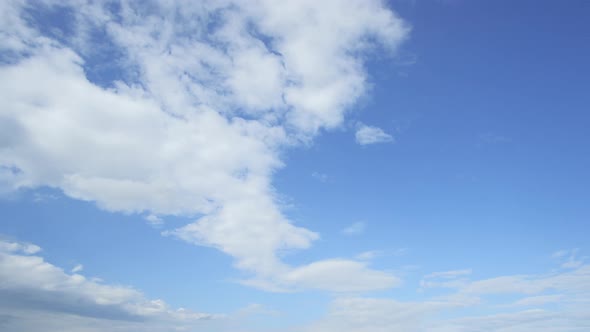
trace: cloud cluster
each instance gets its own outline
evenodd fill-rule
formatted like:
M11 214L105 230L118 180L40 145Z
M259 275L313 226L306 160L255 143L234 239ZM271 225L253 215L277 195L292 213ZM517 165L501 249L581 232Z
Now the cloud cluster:
M366 89L365 57L376 47L393 52L409 33L406 24L379 0L278 2L269 0L176 2L162 0L99 2L81 0L32 2L11 0L2 3L5 19L0 25L3 41L0 56L0 183L6 191L47 186L58 189L72 198L94 202L103 209L128 213L146 213L149 223L158 224L162 216L173 215L196 218L195 222L165 233L195 244L214 247L234 257L237 267L252 274L257 284L279 284L264 288L300 288L305 285L322 288L329 269L334 277L348 271L357 280L382 281L364 287L369 290L393 286L395 278L353 261L336 264L330 260L299 267L287 266L279 255L283 251L308 248L320 236L313 231L296 226L283 214L272 185L272 174L282 166L281 151L295 144L307 144L320 130L336 127ZM36 20L45 16L61 17L65 24L40 27ZM358 281L352 281L349 289L359 290ZM321 282L307 280L317 275Z
M391 299L344 295L334 297L327 314L313 323L298 327L297 330L311 332L319 331L368 332L403 331L414 332L488 331L533 332L584 331L590 323L590 266L584 263L575 269L563 268L545 274L500 276L470 281L471 269L429 273L424 280L446 280L462 279L463 283L449 284L431 284L422 292L426 297L419 301L403 301ZM252 304L232 314L216 315L171 308L161 299L151 300L139 291L129 287L112 285L79 274L81 266L68 273L40 257L41 248L33 244L0 239L0 329L10 331L97 331L110 330L133 331L234 331L238 325L242 331L249 331L245 319L252 314L277 314L272 310ZM340 284L328 273L323 279L321 270L330 271L334 265L344 273L340 278L345 279L359 267L344 260L334 260L316 264L325 266L314 268L302 268L284 278L297 279L306 286L338 291L338 286L350 290L348 282ZM451 294L428 296L431 289L440 287L451 289ZM367 282L380 283L378 274L374 280L359 280L360 288ZM462 309L488 312L484 315L466 312Z
M339 297L335 298L327 315L304 329L306 331L372 332L399 331L416 332L489 331L524 332L542 331L547 332L570 331L586 331L590 323L590 266L583 263L573 269L568 267L562 267L549 273L526 275L511 275L491 277L486 279L471 280L471 269L436 272L426 275L420 283L420 293L425 297L422 301L405 302L387 298L353 297ZM570 251L558 256L567 261ZM477 314L484 311L488 314Z
M79 264L71 273L67 273L60 268L47 262L40 256L36 255L40 250L39 246L0 239L0 310L6 318L0 320L0 329L9 331L32 330L48 330L57 331L77 327L81 331L81 324L98 323L113 327L121 325L133 330L164 324L169 328L175 326L181 327L193 325L199 321L214 319L220 316L181 309L172 309L162 300L149 300L140 292L132 288L105 284L77 273L83 268ZM55 328L49 327L55 323Z

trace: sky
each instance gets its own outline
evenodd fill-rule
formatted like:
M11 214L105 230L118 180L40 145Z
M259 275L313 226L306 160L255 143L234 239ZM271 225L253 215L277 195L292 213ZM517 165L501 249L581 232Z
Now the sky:
M590 112L590 1L345 0L314 1L230 0L213 1L131 0L5 0L0 2L0 331L37 331L402 332L570 332L590 330Z

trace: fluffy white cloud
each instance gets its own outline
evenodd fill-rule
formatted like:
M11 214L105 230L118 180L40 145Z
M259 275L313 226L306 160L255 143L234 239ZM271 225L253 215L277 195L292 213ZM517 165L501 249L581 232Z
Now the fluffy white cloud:
M39 250L28 250L35 245L0 240L0 310L8 319L0 319L0 329L13 331L42 329L48 331L70 330L71 326L78 326L73 322L68 322L69 319L83 323L93 322L113 326L126 325L130 328L139 330L154 325L165 324L168 328L190 326L201 320L213 319L219 316L180 309L176 310L170 308L161 300L148 300L141 292L129 287L107 285L77 274L82 269L80 265L73 269L71 274L35 255ZM44 327L45 324L56 324L52 328ZM63 320L60 324L59 319Z
M143 218L151 225L154 226L161 226L164 222L161 218L156 215L152 214L150 214Z
M0 252L18 252L26 254L35 254L41 251L40 247L36 245L28 243L23 243L19 242L0 239Z
M259 278L241 281L242 283L262 289L273 291L285 292L294 291L301 289L317 289L343 293L373 291L385 289L397 286L400 282L399 278L385 272L373 270L367 267L366 263L357 261L342 259L331 259L327 260L317 261L306 265L295 267L285 267L281 273L275 273L267 279Z
M200 2L122 1L114 7L106 3L81 0L59 1L47 0L34 5L25 1L10 0L2 4L9 19L0 24L1 35L6 37L0 70L0 184L6 189L56 187L70 197L95 202L105 210L161 216L200 216L195 222L167 233L192 243L214 247L234 257L237 267L253 274L253 279L297 288L330 284L324 280L342 269L356 273L360 280L377 280L384 274L348 260L344 265L319 262L298 268L283 263L279 251L308 248L319 236L312 231L293 225L282 212L271 183L273 173L282 166L280 155L283 148L310 141L320 129L338 126L366 87L363 63L366 53L377 46L393 52L409 33L405 24L379 0L358 0L302 1L283 3L272 1L204 1ZM37 14L69 8L73 16L72 31L61 31L56 27L36 29L27 13L37 10ZM335 273L310 273L317 269L336 268ZM396 278L389 276L378 283L382 288ZM360 289L355 281L351 283L351 290Z
M393 142L394 140L393 136L384 132L381 128L360 124L355 134L356 142L361 145L367 145L371 144L382 143Z

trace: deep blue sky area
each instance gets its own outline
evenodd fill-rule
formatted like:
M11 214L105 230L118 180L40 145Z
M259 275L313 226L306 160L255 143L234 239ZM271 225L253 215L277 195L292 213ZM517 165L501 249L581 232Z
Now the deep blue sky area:
M369 220L368 232L375 231L369 242L377 241L382 246L411 246L414 252L425 256L445 252L460 260L467 255L467 264L477 263L483 254L493 260L517 263L533 252L554 250L561 246L586 246L589 206L590 133L587 129L590 125L588 84L590 44L587 16L590 9L586 1L573 1L566 6L553 1L517 2L425 2L407 3L393 2L400 14L412 24L412 37L402 49L402 54L416 60L412 65L397 64L389 59L371 63L368 68L373 75L371 101L354 115L366 123L376 123L394 133L397 143L385 146L358 147L346 132L326 133L312 148L297 150L289 156L289 165L300 163L303 167L288 167L279 173L277 183L282 192L292 192L305 214L301 219L314 220L335 230L339 226L321 223L328 218L344 225L355 220ZM309 181L315 188L311 194L296 179L313 172L325 173L328 180L324 183Z

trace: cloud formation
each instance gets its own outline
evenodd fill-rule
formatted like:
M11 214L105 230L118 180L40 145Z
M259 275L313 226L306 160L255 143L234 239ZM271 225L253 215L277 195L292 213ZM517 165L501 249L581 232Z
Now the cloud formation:
M380 128L373 126L369 126L364 124L360 124L355 134L355 138L357 143L361 145L367 145L381 143L387 143L395 141L393 137L385 132Z
M345 265L322 262L299 267L287 266L278 252L309 248L319 234L294 225L283 213L272 185L272 176L282 165L281 152L290 146L309 143L321 130L337 127L366 88L365 58L375 47L393 52L408 35L409 27L379 0L278 2L268 0L179 2L161 1L123 1L112 4L81 0L59 1L47 0L34 5L26 1L8 0L1 5L7 19L0 22L0 31L3 37L0 72L0 184L9 190L47 186L58 189L71 198L94 202L105 210L159 216L173 215L196 218L194 223L164 233L195 244L216 248L235 258L235 266L252 274L255 280L278 287L326 284L292 276L317 268L334 267L336 276L342 267L364 279L380 273L349 260ZM38 29L34 18L60 14L68 24ZM380 288L394 283L378 283ZM354 282L350 289L359 290Z
M341 296L334 299L327 315L302 330L312 332L318 331L367 332L404 331L412 332L493 331L524 332L543 331L547 332L570 331L586 331L590 323L589 309L590 305L590 266L583 264L574 269L566 268L555 269L548 273L525 275L506 275L474 280L468 278L473 272L469 269L428 273L420 283L423 300L408 302L387 298ZM567 260L567 255L559 255L563 258ZM470 309L470 313L461 309ZM477 314L481 311L488 314Z
M424 290L422 301L404 301L388 298L343 294L335 296L326 315L310 324L296 328L301 331L383 332L401 330L411 332L489 331L532 332L584 331L590 323L588 312L590 293L590 266L585 264L573 270L565 268L534 275L508 275L467 281L453 285L432 285ZM96 331L113 330L136 331L234 331L237 325L244 331L252 331L245 325L247 316L260 313L277 313L254 303L231 314L209 314L183 309L173 309L161 299L150 300L141 292L130 287L106 284L75 272L68 273L40 257L41 248L33 244L0 239L0 328L9 331ZM340 286L350 291L350 284L346 279L358 269L364 268L361 263L353 264L345 260L333 260L312 264L295 272L287 274L283 282L296 281L306 287L339 291ZM430 273L424 278L450 280L471 276L470 269ZM361 290L366 283L382 283L386 277L377 272L372 277L357 281ZM479 312L485 308L486 315L464 313L466 308ZM330 274L339 269L341 283ZM278 331L292 331L291 327ZM440 289L451 289L448 294ZM428 294L434 289L434 295Z
M86 323L93 322L112 327L122 325L136 331L152 325L166 324L167 328L189 326L201 320L215 319L219 316L180 309L171 309L163 300L149 300L140 292L132 288L105 284L76 273L82 270L81 265L77 265L69 274L60 268L47 262L40 256L36 255L40 250L39 246L0 239L0 311L8 317L3 323L0 319L0 327L4 330L16 331L25 330L48 330L57 331L61 328L67 330L79 328Z

